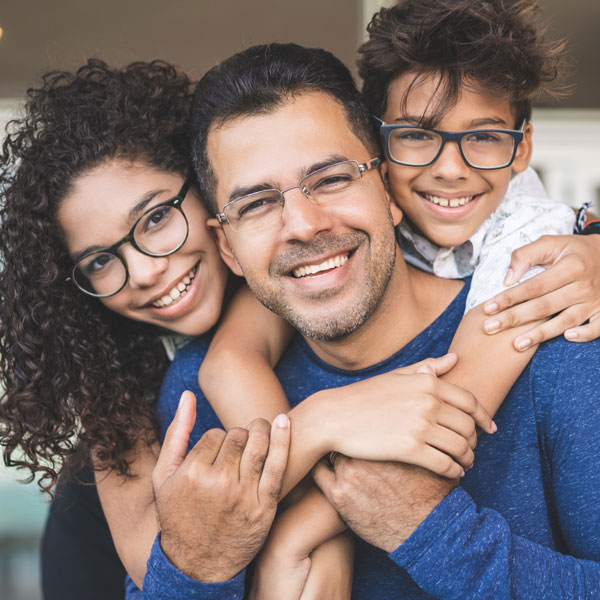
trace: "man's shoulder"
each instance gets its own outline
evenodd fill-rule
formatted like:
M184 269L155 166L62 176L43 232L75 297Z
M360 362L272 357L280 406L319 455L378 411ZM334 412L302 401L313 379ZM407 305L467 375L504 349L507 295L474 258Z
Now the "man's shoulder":
M538 415L550 418L556 423L591 416L590 411L600 417L600 400L598 392L597 368L600 363L600 340L584 343L569 342L561 336L540 345L530 364L527 372L529 387L534 398Z

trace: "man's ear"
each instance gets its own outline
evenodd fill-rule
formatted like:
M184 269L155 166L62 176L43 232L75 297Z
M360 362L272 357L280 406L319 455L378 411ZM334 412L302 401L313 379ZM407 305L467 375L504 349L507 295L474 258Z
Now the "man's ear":
M403 217L403 212L394 200L390 192L389 181L389 170L387 161L384 161L379 167L380 174L384 187L386 196L386 200L389 204L390 211L393 220L394 226L397 226L401 221Z
M529 165L532 153L532 141L533 125L529 122L525 127L523 139L519 145L511 168L514 173L522 173Z
M209 233L214 239L223 261L230 269L235 274L243 278L243 272L234 254L228 241L222 226L219 223L216 218L209 218L206 223Z

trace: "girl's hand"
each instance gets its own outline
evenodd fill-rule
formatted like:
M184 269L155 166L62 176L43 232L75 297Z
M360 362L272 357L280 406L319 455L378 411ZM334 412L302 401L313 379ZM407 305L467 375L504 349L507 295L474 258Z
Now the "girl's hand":
M494 317L484 322L484 330L488 333L494 333L516 326L543 319L550 319L515 338L514 345L517 350L524 350L533 345L563 334L568 341L584 342L600 338L600 253L600 234L585 235L543 236L534 242L514 251L505 281L506 286L516 283L530 267L537 265L547 267L545 271L494 297L484 305L484 311Z
M323 392L322 401L327 402L328 413L325 418L329 421L333 436L327 441L328 447L347 456L376 461L397 461L418 465L449 478L458 478L473 464L477 425L492 434L496 428L490 416L470 392L435 377L449 371L456 363L456 355L451 354L435 359L431 359L342 387Z

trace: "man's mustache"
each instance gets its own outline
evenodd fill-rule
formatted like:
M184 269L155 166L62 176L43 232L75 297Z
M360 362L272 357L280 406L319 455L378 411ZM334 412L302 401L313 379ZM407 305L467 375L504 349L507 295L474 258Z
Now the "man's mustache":
M329 256L354 250L368 238L367 234L359 231L355 231L341 235L337 235L325 234L314 239L309 242L304 242L300 240L295 240L289 243L290 247L277 257L271 265L270 270L271 274L286 274L299 266L317 261L327 255Z

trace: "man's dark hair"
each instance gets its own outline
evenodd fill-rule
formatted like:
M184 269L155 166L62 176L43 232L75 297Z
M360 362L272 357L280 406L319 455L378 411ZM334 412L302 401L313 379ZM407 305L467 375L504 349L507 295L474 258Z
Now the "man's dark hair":
M199 82L194 95L192 114L193 163L203 196L211 211L216 210L215 190L217 182L207 157L207 139L210 129L236 117L271 113L283 103L300 94L312 91L328 93L343 106L351 130L370 148L374 150L378 147L371 116L348 69L329 52L322 49L306 48L293 44L272 44L258 45L236 54L209 70Z
M435 74L440 74L439 97L430 105L427 117L423 119L423 126L431 127L456 103L462 86L507 98L515 111L515 128L531 116L531 99L543 91L551 92L549 84L557 79L564 42L549 43L544 41L545 30L536 23L537 4L530 0L487 0L476 2L471 0L400 0L393 7L380 9L368 26L369 39L359 47L359 73L363 80L363 93L370 110L379 117L385 112L390 84L398 77L406 73L414 73L415 77L404 97L403 104L419 77Z

